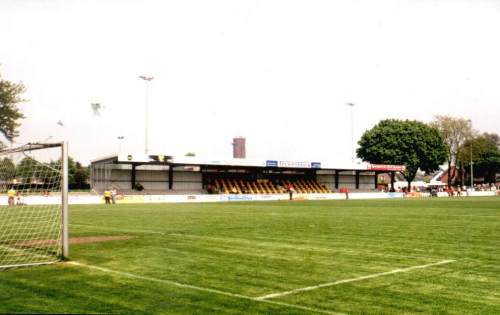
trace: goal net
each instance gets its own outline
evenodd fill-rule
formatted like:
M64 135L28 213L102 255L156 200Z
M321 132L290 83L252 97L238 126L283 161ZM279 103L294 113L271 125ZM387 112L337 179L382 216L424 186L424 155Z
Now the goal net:
M14 267L45 264L55 262L67 256L68 249L67 232L67 149L66 143L58 143L54 144L29 144L15 148L4 149L0 150L0 269Z

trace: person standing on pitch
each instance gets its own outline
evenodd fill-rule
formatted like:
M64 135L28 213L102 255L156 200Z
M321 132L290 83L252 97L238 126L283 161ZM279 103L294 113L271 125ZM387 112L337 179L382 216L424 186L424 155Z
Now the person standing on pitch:
M117 191L114 187L111 191L111 196L112 204L116 204L116 199Z
M289 196L289 200L293 200L293 196L294 190L293 185L290 184L288 187Z
M108 189L106 189L103 194L104 195L105 203L106 204L111 204L111 191Z
M14 206L15 202L16 191L12 186L8 191L7 196L8 194L8 205L10 206Z

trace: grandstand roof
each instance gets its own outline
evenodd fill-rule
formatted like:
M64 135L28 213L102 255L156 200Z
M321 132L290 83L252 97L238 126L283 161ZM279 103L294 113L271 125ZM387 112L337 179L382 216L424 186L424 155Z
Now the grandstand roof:
M177 157L160 154L143 154L145 153L129 154L126 153L107 156L93 160L92 163L103 163L107 162L121 164L156 164L200 166L241 167L283 168L284 169L312 169L335 170L383 171L400 171L404 170L404 166L398 165L375 165L364 162L354 163L336 163L316 161L295 161L255 159L208 159L196 157L184 156Z

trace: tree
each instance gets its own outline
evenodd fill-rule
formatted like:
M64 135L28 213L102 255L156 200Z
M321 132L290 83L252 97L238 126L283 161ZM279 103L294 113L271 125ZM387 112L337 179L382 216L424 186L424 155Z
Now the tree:
M474 173L475 177L483 177L485 182L492 183L496 182L496 174L500 172L500 137L496 134L483 133L482 134L470 139L463 144L459 159L464 162L467 171L470 170L470 162L473 162Z
M390 164L405 165L406 169L402 174L408 183L408 190L411 190L411 183L415 177L419 169L425 172L431 172L437 170L442 163L446 161L446 149L443 143L443 140L437 129L418 121L388 119L381 121L370 130L365 132L358 143L360 147L357 151L358 156L364 160L376 164Z
M13 83L2 78L0 73L0 133L4 135L6 139L11 143L18 134L17 128L20 126L18 120L24 118L24 116L19 109L17 105L24 101L19 95L25 92L25 86L21 83Z
M88 188L89 172L89 168L87 167L83 167L80 162L76 162L75 164L75 168L73 176L74 186L75 188L80 189Z
M23 183L29 183L33 178L34 174L37 174L37 168L38 162L32 158L27 156L22 159L19 163L16 168L16 175L18 175Z
M194 157L197 155L193 152L188 152L184 155L187 157Z
M458 158L463 145L467 139L469 139L473 134L471 121L463 118L456 118L448 116L444 116L436 115L431 125L431 126L437 129L442 137L447 151L448 176L448 186L452 185L451 167L453 166L458 167Z
M10 158L6 157L1 160L0 175L0 180L4 182L7 181L11 181L13 180L16 173L16 168L15 164Z
M68 184L71 189L83 189L88 188L89 171L87 167L83 167L81 163L76 161L73 157L68 157ZM52 161L51 164L54 168L59 169L61 168L60 163L61 165L61 158L56 161Z

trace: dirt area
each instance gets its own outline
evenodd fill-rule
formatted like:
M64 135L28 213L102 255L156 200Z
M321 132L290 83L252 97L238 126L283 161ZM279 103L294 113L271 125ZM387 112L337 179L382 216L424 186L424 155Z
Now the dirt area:
M78 244L97 243L113 241L128 240L133 238L132 236L124 235L120 235L118 236L100 236L80 237L70 238L69 243L71 244L69 245ZM15 246L27 247L48 246L57 244L60 242L57 240L26 240L28 241L16 242Z
M133 236L122 235L120 236L100 236L84 237L70 238L69 243L72 244L77 244L96 243L123 240L128 240L133 238Z

